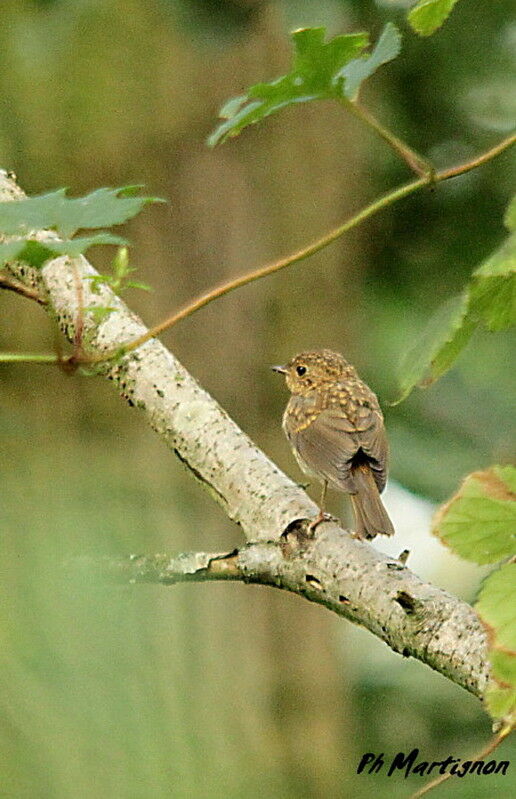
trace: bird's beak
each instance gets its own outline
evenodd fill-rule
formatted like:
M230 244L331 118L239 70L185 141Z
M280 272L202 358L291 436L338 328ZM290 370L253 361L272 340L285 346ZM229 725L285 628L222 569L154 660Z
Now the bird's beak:
M286 366L279 365L275 365L270 368L274 371L283 374L287 374L287 370Z

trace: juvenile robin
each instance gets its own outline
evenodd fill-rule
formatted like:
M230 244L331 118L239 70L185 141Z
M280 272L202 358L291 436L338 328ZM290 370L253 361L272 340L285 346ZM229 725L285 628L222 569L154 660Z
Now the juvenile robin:
M378 534L391 535L395 532L380 497L387 479L388 446L381 409L376 396L358 376L355 368L339 354L328 350L302 352L283 366L273 366L273 370L284 374L291 396L283 416L283 429L301 468L306 474L320 480L323 485L319 514L311 523L312 530L322 521L328 517L324 510L327 486L350 494L355 516L356 538L372 539Z

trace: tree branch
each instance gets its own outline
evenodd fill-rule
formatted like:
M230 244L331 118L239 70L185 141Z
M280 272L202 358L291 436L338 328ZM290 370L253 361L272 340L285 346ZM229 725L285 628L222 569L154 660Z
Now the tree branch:
M483 627L471 607L413 575L402 563L380 554L330 521L319 526L315 540L306 537L302 520L316 516L317 508L307 495L262 453L160 342L152 338L114 363L99 363L98 372L115 384L121 396L138 409L184 465L241 528L249 543L240 550L226 555L193 555L174 558L137 558L113 565L111 570L132 581L174 582L180 579L234 579L279 587L302 595L367 628L399 653L417 658L476 695L481 697L487 681L486 642ZM105 284L98 287L98 295L91 290L91 276L97 273L84 257L73 259L63 256L47 262L40 271L18 262L8 265L4 270L24 285L38 289L48 300L47 308L71 343L76 339L78 326L88 350L102 356L147 333L143 324ZM0 170L0 201L19 199L24 194L6 173ZM92 313L80 309L104 305L115 309L97 325ZM78 297L77 280L82 283L82 297ZM42 239L51 234L41 231L36 235Z
M101 565L102 573L118 581L136 583L158 583L170 585L180 582L230 580L272 586L293 592L328 608L342 617L367 628L400 654L417 658L478 696L482 694L486 678L484 655L485 636L477 616L469 605L418 578L399 560L385 557L365 543L357 541L333 524L322 524L316 538L306 537L304 523L292 524L279 541L254 543L228 553L185 553L172 557L162 555L133 557L129 559L105 559ZM99 562L90 564L98 570Z
M23 296L28 299L31 299L42 305L46 305L46 300L41 297L36 291L26 286L14 279L6 276L0 273L0 289L8 290Z

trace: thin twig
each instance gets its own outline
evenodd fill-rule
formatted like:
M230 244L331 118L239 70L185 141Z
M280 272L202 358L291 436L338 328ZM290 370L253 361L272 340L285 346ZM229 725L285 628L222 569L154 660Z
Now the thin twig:
M185 579L216 579L235 579L279 588L301 595L366 628L405 657L415 657L476 696L483 696L488 676L486 631L471 606L418 578L401 561L383 555L330 521L320 526L316 537L307 536L307 521L315 516L317 507L299 486L284 475L196 382L159 340L149 340L141 357L128 358L121 366L111 363L103 372L125 401L138 410L195 479L222 508L227 517L239 525L248 543L236 553L178 556L164 563L164 556L132 559L121 567L130 583L144 576L155 581ZM77 299L70 269L57 258L36 276L49 295L49 306L68 339L73 343ZM116 304L116 313L102 330L102 346L113 351L121 341L135 339L144 329L141 321L106 288L102 301ZM13 196L13 183L0 172L0 195ZM90 278L93 270L85 258L77 263L82 279ZM19 262L12 266L16 278L30 279Z
M496 157L516 142L516 134L513 134L486 152L474 159L452 168L428 173L423 177L403 185L379 198L342 224L304 248L286 257L273 262L217 286L187 304L162 322L149 329L146 333L125 345L115 352L104 353L90 358L88 362L101 362L121 353L132 351L150 339L155 337L220 297L262 278L266 277L315 254L336 240L341 236L385 208L423 188L466 173Z
M74 352L71 361L79 363L83 356L83 348L82 348L84 328L84 296L83 285L76 265L73 262L72 267L77 299L77 310L75 326L74 344Z
M458 166L443 170L437 173L435 177L436 182L446 180L458 176L474 169L492 160L516 143L516 133L513 133L493 147L470 161Z
M509 728L498 734L491 740L487 746L475 755L467 759L473 762L476 761L481 760L493 752L510 732L510 728ZM409 799L419 799L423 796L449 779L453 775L452 772L448 772L432 780L409 797Z
M406 163L415 173L422 177L430 177L434 175L435 170L431 163L420 155L394 134L380 123L367 109L355 102L346 101L345 107L379 134L389 145Z
M309 245L288 256L246 273L213 288L187 304L160 323L152 327L145 333L115 350L91 355L76 352L66 359L56 358L50 362L62 364L66 361L75 366L81 363L99 363L132 351L207 305L217 299L239 288L275 273L293 264L304 260L320 251L344 234L385 208L421 189L466 173L492 160L516 143L516 134L511 134L492 148L473 159L457 166L439 171L434 173L431 169L425 175L386 194L364 208L352 217ZM79 341L83 338L81 330ZM4 358L0 354L0 362Z
M11 363L29 363L52 364L57 364L60 360L59 356L54 353L52 354L30 353L0 353L0 362Z
M27 287L18 281L0 273L0 289L12 291L28 299L34 300L39 304L43 306L47 304L46 300L42 298L36 290Z

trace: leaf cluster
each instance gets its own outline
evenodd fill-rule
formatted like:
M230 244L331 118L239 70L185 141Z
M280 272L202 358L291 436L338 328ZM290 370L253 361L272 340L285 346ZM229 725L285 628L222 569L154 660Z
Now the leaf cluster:
M434 520L433 531L447 545L462 557L480 564L502 564L484 580L476 605L476 610L487 631L491 677L485 696L487 709L494 719L501 720L507 730L516 725L516 479L516 469L511 466L494 466L487 470L476 472L467 477L459 490L439 511Z
M151 292L152 288L147 284L139 281L129 280L129 275L137 271L137 268L129 266L128 248L125 246L119 248L112 262L112 274L96 274L88 278L91 282L93 292L98 294L101 285L108 285L114 292L119 294L130 288L135 288Z
M21 260L36 268L40 268L49 259L64 255L75 257L86 252L92 246L101 244L120 245L127 244L126 240L104 230L89 235L72 238L79 230L94 230L121 224L138 214L147 203L158 202L158 198L137 196L138 185L114 189L102 188L80 198L67 198L65 188L41 196L27 197L15 202L8 201L0 203L0 230L3 236L16 238L0 243L0 266L10 261ZM58 236L49 236L43 240L35 237L34 231L51 230Z
M93 293L100 294L100 289L102 285L108 285L116 294L120 294L128 289L134 288L146 291L153 291L149 285L139 281L130 280L129 275L137 271L135 267L131 267L129 263L128 248L124 246L119 248L112 262L112 272L109 274L95 274L86 278L91 281L91 286ZM84 310L90 313L95 323L99 324L115 309L111 306L95 305L89 305Z
M292 68L288 73L268 83L259 83L250 87L247 93L231 99L222 108L219 114L224 120L209 137L208 142L212 147L238 134L246 127L256 123L286 107L315 100L333 99L349 104L357 101L361 84L381 66L395 58L400 50L401 36L398 30L392 23L388 22L371 53L366 52L369 45L369 33L357 33L337 36L325 43L325 31L323 27L300 29L291 34L293 49Z
M223 120L208 139L208 144L213 147L231 137L237 136L243 129L291 105L317 100L332 99L349 104L357 103L361 84L376 72L378 68L397 57L401 47L401 35L395 25L387 23L374 48L367 52L370 45L369 34L365 32L337 36L325 43L326 28L318 27L299 29L291 34L293 50L292 67L288 73L269 82L252 85L245 93L227 101L218 114ZM421 36L429 36L439 29L451 12L457 0L421 0L408 12L407 19L412 29Z
M427 388L450 368L477 328L482 325L490 331L506 329L516 323L516 196L510 204L505 215L505 223L510 232L500 247L474 271L468 284L460 295L450 298L435 311L422 334L408 351L401 362L399 372L400 396L396 402L403 400L417 384Z

